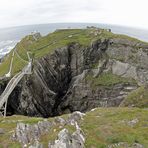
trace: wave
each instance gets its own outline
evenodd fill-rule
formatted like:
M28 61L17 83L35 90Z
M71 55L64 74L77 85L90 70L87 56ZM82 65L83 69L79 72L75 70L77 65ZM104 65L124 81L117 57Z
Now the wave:
M18 40L9 40L5 41L0 41L0 58L1 58L7 54L15 47L18 42Z

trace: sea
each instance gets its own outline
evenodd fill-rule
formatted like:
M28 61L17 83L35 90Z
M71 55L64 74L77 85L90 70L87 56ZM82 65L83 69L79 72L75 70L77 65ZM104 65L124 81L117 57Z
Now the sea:
M30 25L14 27L6 28L0 28L0 58L1 58L10 52L21 39L25 36L35 31L39 32L44 36L56 30L57 29L76 28L85 28L88 26L93 26L106 29L111 29L113 33L129 35L130 36L140 39L140 40L148 42L148 30L141 29L137 28L133 28L121 26L105 24L89 23L53 23L51 24L46 24Z

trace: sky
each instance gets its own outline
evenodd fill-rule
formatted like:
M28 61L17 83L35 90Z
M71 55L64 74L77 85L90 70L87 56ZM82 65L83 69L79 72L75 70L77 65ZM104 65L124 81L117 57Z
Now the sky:
M35 24L54 23L76 22L97 23L113 24L125 26L136 27L146 29L148 29L148 0L0 0L0 28L15 26Z

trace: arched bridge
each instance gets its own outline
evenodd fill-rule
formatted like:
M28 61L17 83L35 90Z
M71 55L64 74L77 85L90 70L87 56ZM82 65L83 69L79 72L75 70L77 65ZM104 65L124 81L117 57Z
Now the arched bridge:
M18 73L10 80L2 94L1 93L0 100L0 116L4 116L5 118L6 114L7 104L8 98L14 89L23 77L25 74L31 74L32 72L32 61L33 60L29 59L28 65L23 68L22 71L21 71ZM9 73L9 77L11 76L12 62L11 62L10 67ZM14 53L13 54L12 59L11 61L13 61ZM8 75L7 73L6 77Z

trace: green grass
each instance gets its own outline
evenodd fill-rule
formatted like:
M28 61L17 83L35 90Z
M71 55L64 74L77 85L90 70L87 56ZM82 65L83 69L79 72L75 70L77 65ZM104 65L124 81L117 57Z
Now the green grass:
M83 118L85 119L81 122L81 126L83 130L86 135L86 148L94 147L95 148L101 148L99 147L105 148L108 146L107 145L116 143L121 142L126 142L130 144L133 144L134 142L138 142L142 144L146 147L148 144L148 126L147 122L148 118L147 113L148 115L148 110L133 108L103 108L105 109L101 108L91 112L87 113L87 115ZM136 118L138 118L139 122L133 127L131 127L123 121L127 121L127 122L132 120Z
M106 148L108 145L120 142L127 142L128 144L132 144L135 142L137 142L141 144L145 147L147 147L148 143L148 115L148 110L144 109L134 108L99 108L91 112L87 112L86 115L83 120L80 121L80 126L85 134L86 142L85 144L86 148ZM15 115L15 116L6 117L4 120L1 116L0 119L0 128L2 128L6 131L4 135L0 135L0 148L6 146L4 147L9 147L11 148L16 147L21 148L21 145L17 142L13 142L10 138L10 137L15 129L17 122L21 122L30 124L34 124L44 119L40 118L20 116ZM50 130L50 132L43 135L41 137L39 141L46 147L47 147L49 141L52 141L56 139L59 132L60 131L64 128L67 128L72 134L75 130L75 127L68 125L64 126L61 130L60 125L54 125ZM128 122L134 119L138 119L138 123L137 123L133 126L129 126ZM52 121L55 119L53 118L49 118L48 121ZM62 118L67 118L67 115L63 115Z
M3 63L0 64L0 76L4 76L5 74L9 72L9 68L11 60L12 54L12 52L10 52L10 54L6 56L5 57Z
M34 54L35 52L35 57L38 58L39 58L45 55L54 51L54 49L63 47L69 44L74 42L78 42L82 45L84 46L88 46L90 42L92 37L88 35L87 30L75 29L71 29L67 30L60 30L52 33L42 38L36 43L35 43L30 46L30 50L34 49L33 50ZM50 46L45 47L43 46L48 45ZM72 35L72 37L70 37L68 36ZM42 48L43 47L45 48Z
M147 88L143 86L134 91L129 94L126 99L122 102L121 106L128 106L143 107L148 107L148 88Z
M101 34L101 38L102 37L110 39L116 39L114 38L122 39L133 42L138 43L145 45L148 45L148 43L140 40L136 38L121 34L115 34L111 32L109 32L105 30L103 30ZM136 46L138 47L139 45L139 47L142 46L137 44Z
M88 75L86 78L87 81L91 83L92 88L95 88L99 86L103 86L108 87L118 84L122 83L123 84L135 83L133 84L137 83L132 79L128 78L124 78L120 76L115 75L110 72L107 73L103 73L97 77L93 77L92 75Z
M28 63L26 62L25 62L19 59L16 55L15 53L12 66L12 75L14 75L20 71L21 71L23 67ZM7 56L9 57L5 57L4 61L1 65L0 63L0 68L1 72L0 70L0 76L4 76L5 74L9 72L10 64L12 56L12 52Z
M12 75L14 75L20 71L21 71L23 67L26 67L24 66L28 64L27 63L23 61L19 61L21 60L15 55L14 57L14 61L12 69Z

